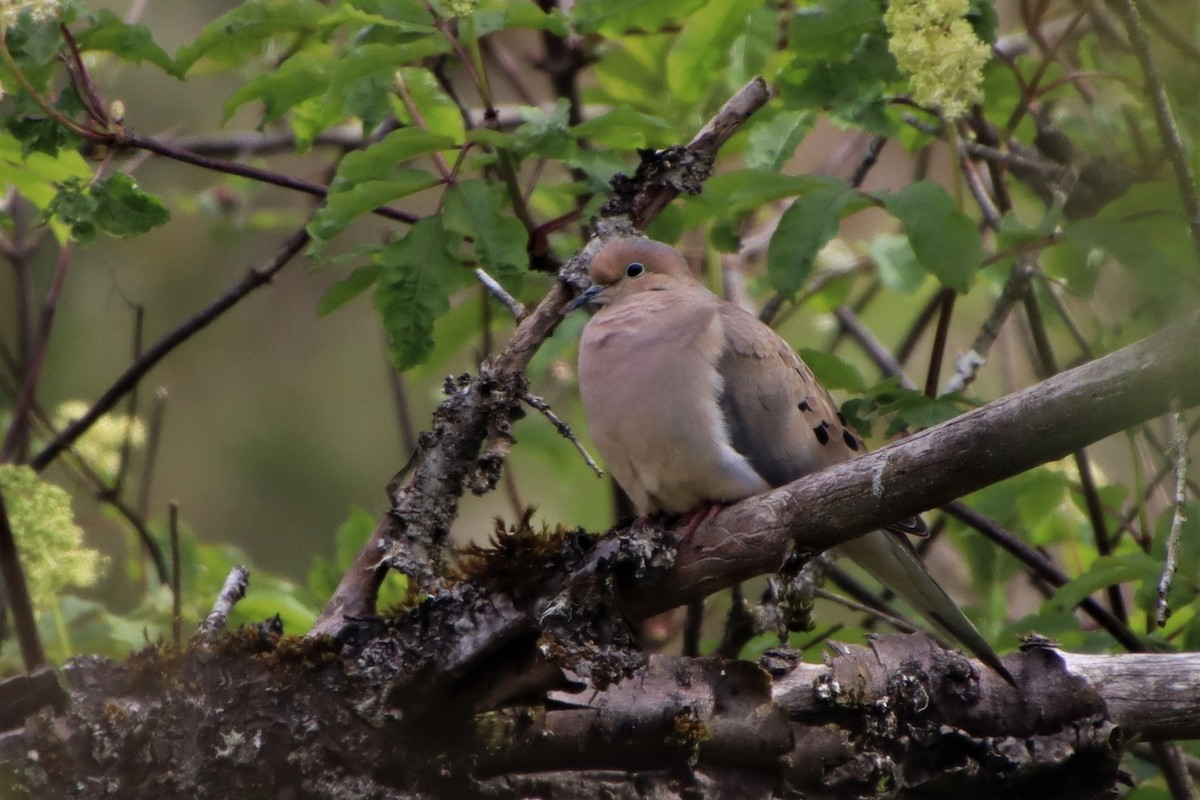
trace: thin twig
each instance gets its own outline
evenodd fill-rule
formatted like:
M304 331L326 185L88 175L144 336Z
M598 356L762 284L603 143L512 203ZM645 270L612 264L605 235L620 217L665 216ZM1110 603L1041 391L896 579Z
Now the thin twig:
M177 502L172 501L169 506L169 525L172 560L171 580L172 602L172 630L174 646L178 648L182 642L182 587L181 564L181 551L178 521L178 513L179 507Z
M72 243L68 242L59 251L51 284L47 292L29 360L23 373L21 387L3 443L0 447L0 462L10 461L19 441L24 438L29 426L30 414L36 398L36 392L49 346L50 335L58 304L74 249Z
M829 601L854 611L885 622L897 630L904 633L914 633L919 629L902 618L884 612L877 608L866 605L820 588L814 588L813 592L815 597Z
M916 346L929 324L934 318L941 304L941 292L939 291L933 294L920 311L902 340L896 351L895 360L901 364L906 363L916 348Z
M246 178L260 182L278 186L322 198L328 197L329 187L290 176L240 163L216 159L190 152L166 143L130 131L119 144L146 150L178 161L202 168ZM408 224L415 224L421 216L382 205L371 212L377 215Z
M223 630L227 622L228 617L236 603L245 596L249 575L248 569L240 564L232 567L216 600L210 613L198 628L197 635L215 634Z
M950 324L957 295L954 289L947 287L940 292L939 312L934 341L931 349L930 360L924 389L924 393L931 398L937 396L937 388L948 338Z
M266 284L302 250L309 240L306 229L301 227L287 239L278 251L260 267L251 270L235 285L197 314L166 335L129 366L83 415L60 433L31 460L30 465L40 473L69 445L73 443L120 400L146 373L169 353L208 325L252 291Z
M136 510L139 517L144 519L149 512L150 492L161 437L162 427L168 393L165 387L159 386L155 392L154 403L151 409L147 430L146 446L140 483L137 497Z
M1080 476L1081 490L1098 553L1103 556L1112 554L1112 540L1108 533L1103 508L1086 450L1079 450L1072 455ZM1058 373L1058 366L1037 300L1033 293L1027 292L1022 299L1040 368L1039 372L1043 380ZM1128 620L1125 602L1120 585L1110 585L1107 590L1111 607L1114 614L1123 621Z
M958 501L941 505L941 510L977 531L1015 557L1037 576L1056 587L1061 587L1069 581L1069 577L1049 558L985 516ZM1131 652L1146 652L1147 646L1126 624L1093 598L1089 596L1080 601L1079 608L1113 636L1121 645Z
M388 372L393 393L401 442L401 452L410 454L416 452L417 446L417 437L409 401L405 375L395 369L385 352L385 367Z
M554 414L549 405L544 399L525 392L522 399L530 406L539 411L553 424L561 436L571 441L586 463L595 473L599 477L603 477L604 473L576 436L570 426L555 414Z
M1150 743L1156 758L1156 762L1162 772L1171 794L1173 800L1195 800L1195 794L1180 747L1173 742L1165 741L1154 741Z
M1028 290L1031 277L1034 271L1033 265L1024 259L1019 259L1014 264L999 298L981 327L968 351L956 361L955 372L946 385L946 393L958 393L966 389L974 380L982 366L987 363L988 355L1011 311Z
M915 391L915 385L903 372L902 366L872 333L863 324L854 311L845 306L840 306L834 313L843 331L858 344L887 376L898 376L900 387Z
M32 672L46 661L38 632L32 604L16 544L15 537L5 505L2 492L0 492L0 575L3 579L0 586L5 592L5 600L12 613L23 662L27 672Z
M502 285L482 268L477 267L474 271L477 278L480 282L510 313L515 321L519 322L528 312L524 305L518 300L506 291Z
M128 423L125 428L125 434L122 439L117 472L110 491L116 496L120 496L128 471L131 460L133 431L138 407L138 385L130 391L127 411ZM132 354L134 361L142 354L143 338L144 307L138 304L135 308L135 315Z
M1190 165L1188 153L1170 105L1165 86L1155 65L1149 38L1140 20L1140 13L1137 0L1118 0L1111 4L1122 18L1135 54L1141 66L1162 144L1172 164L1185 211L1195 250L1200 258L1200 199Z
M882 135L875 135L868 144L861 161L857 165L848 182L849 187L859 188L862 184L870 170L876 163L881 152L887 141L887 137Z
M1183 524L1186 520L1185 507L1187 492L1187 476L1189 463L1187 427L1181 411L1176 411L1171 415L1174 450L1175 489L1173 503L1172 521L1167 539L1163 572L1158 583L1155 619L1159 628L1163 627L1171 613L1168 597L1172 581L1178 565L1178 556Z

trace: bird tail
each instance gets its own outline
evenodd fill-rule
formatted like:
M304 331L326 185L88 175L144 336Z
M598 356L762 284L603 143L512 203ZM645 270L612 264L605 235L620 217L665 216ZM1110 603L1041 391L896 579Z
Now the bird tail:
M954 602L930 575L909 543L898 534L877 530L839 545L836 552L850 558L884 585L894 591L939 631L965 647L976 657L1015 687L1015 681L990 646Z

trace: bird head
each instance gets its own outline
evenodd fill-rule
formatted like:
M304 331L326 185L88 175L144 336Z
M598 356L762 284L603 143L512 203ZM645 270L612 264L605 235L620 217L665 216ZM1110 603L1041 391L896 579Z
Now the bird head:
M680 281L695 281L690 268L681 254L670 246L653 240L641 238L625 238L611 241L603 246L594 257L589 272L592 285L574 299L567 310L573 310L587 303L602 305L610 304L625 296L645 291L662 290Z

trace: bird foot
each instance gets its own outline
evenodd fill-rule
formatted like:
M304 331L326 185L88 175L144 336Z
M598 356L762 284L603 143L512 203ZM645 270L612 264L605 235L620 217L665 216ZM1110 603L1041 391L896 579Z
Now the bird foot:
M685 525L678 537L682 540L686 540L690 538L701 524L710 520L725 507L721 504L711 503L699 508L687 517Z

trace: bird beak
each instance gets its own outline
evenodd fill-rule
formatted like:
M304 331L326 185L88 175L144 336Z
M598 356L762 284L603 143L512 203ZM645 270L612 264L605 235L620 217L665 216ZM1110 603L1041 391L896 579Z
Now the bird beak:
M565 313L569 313L574 311L580 307L595 300L595 299L604 289L603 285L593 284L583 291L572 300L567 307Z

